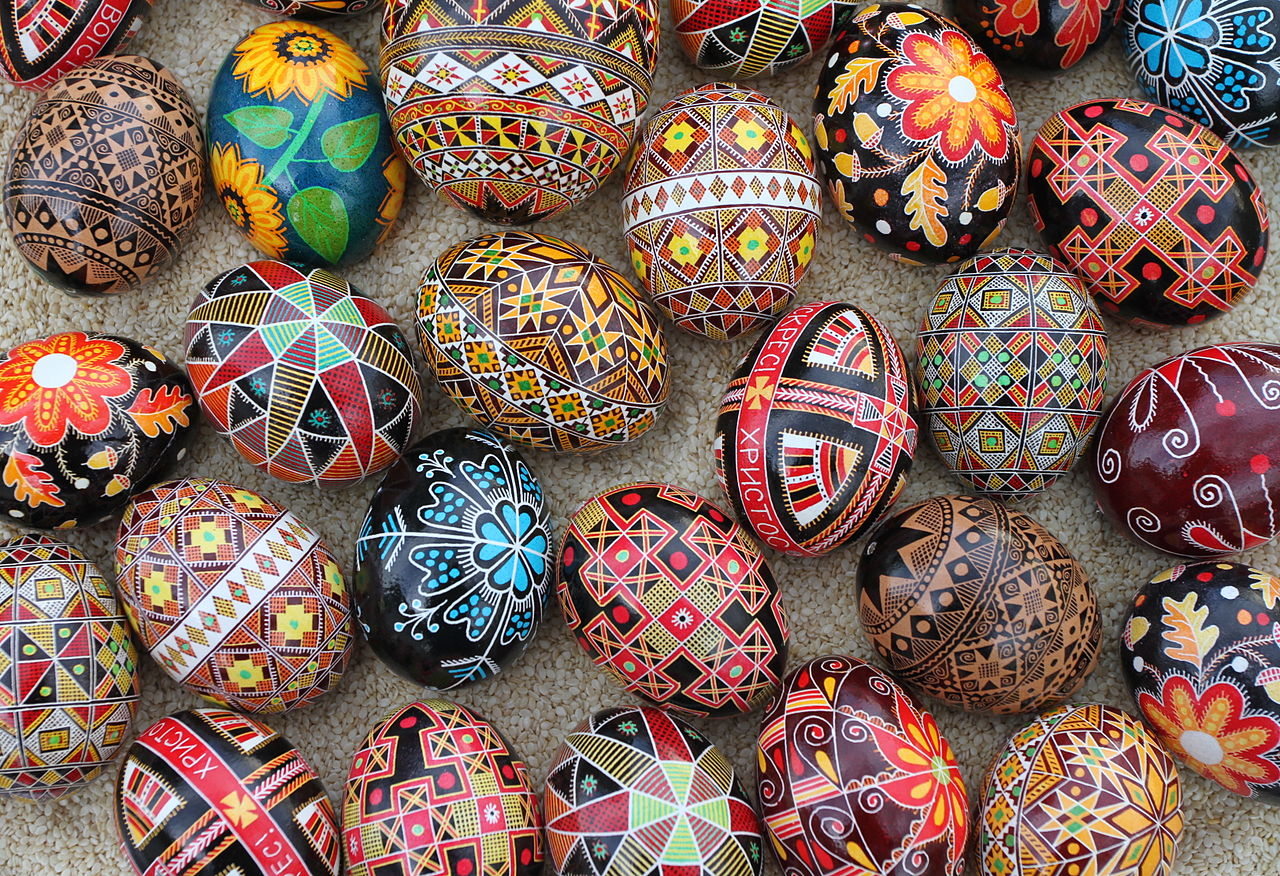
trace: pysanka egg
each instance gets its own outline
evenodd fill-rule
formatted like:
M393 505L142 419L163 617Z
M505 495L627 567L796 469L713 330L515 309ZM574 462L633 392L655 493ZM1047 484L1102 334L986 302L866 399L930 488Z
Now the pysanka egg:
M5 218L20 254L44 280L73 294L102 295L131 290L170 262L190 233L203 198L204 141L198 116L185 90L169 70L148 58L121 55L100 58L66 73L33 107L13 140L3 191Z
M687 715L724 717L752 711L774 694L781 679L788 649L789 631L781 593L764 557L745 530L710 502L695 494L665 484L637 483L612 488L588 500L570 518L561 547L557 594L566 625L593 659L628 690L654 704Z
M449 701L433 699L408 704L391 712L368 733L353 757L343 793L342 824L347 873L353 876L423 873L423 861L433 861L430 872L495 876L538 876L542 870L544 851L541 813L524 764L496 728L469 709Z
M1109 40L1124 11L1124 0L986 0L953 0L954 18L997 64L1055 72L1067 70L1093 54Z
M1131 0L1126 21L1125 51L1137 82L1154 101L1175 110L1215 131L1234 147L1271 146L1280 143L1277 109L1280 105L1280 8L1270 2L1233 2L1229 0Z
M804 62L826 47L831 38L837 14L844 6L836 0L821 0L800 5L775 0L671 0L671 11L677 37L686 55L698 68L729 79L777 73Z
M159 873L222 874L248 876L338 876L341 862L338 825L331 803L314 769L287 739L256 719L218 709L182 710L157 721L135 739L127 751L117 780L114 813L121 849L137 876Z
M111 587L94 564L73 547L43 535L28 535L0 544L0 795L50 799L74 790L95 778L114 756L127 734L139 701L137 654L124 616Z
M279 14L301 18L319 18L334 16L353 15L376 7L375 0L246 0L244 1Z
M626 175L623 201L624 229L637 275L657 306L683 329L718 340L726 340L761 326L788 309L812 259L821 207L811 148L805 135L783 109L758 91L729 84L712 83L681 92L644 124Z
M271 713L309 705L332 688L344 672L352 646L351 601L340 567L321 538L290 511L251 491L222 481L192 478L165 482L135 496L125 511L117 533L115 565L119 594L140 643L172 679L209 700L250 713Z
M778 551L814 557L860 537L897 498L910 468L918 437L912 406L910 377L901 351L888 329L868 312L844 302L819 302L798 307L778 321L745 357L731 379L722 400L713 445L717 476L739 519L762 541Z
M983 876L1033 876L1087 872L1110 876L1171 876L1183 827L1181 783L1173 760L1133 717L1121 710L1102 704L1062 705L1040 715L1010 738L987 770L980 800L978 840L974 857Z
M356 543L353 589L358 620L374 653L402 677L442 691L490 677L521 655L538 630L553 581L552 534L544 493L539 479L515 448L488 431L458 428L436 432L409 448L389 471L373 497Z
M1165 327L1200 323L1230 310L1255 284L1266 258L1269 220L1261 189L1235 153L1213 132L1155 104L1125 99L1100 99L1076 105L1050 116L1036 135L1029 157L1028 190L1032 217L1051 253L1083 279L1103 310L1137 324Z
M731 764L711 741L696 729L663 711L645 707L604 708L579 724L557 750L547 776L544 794L547 840L557 876L760 876L764 853L758 818Z
M995 65L957 24L915 4L884 3L865 6L846 21L819 76L814 105L817 152L837 211L871 243L899 258L916 263L955 261L987 248L1006 223L1018 182L1021 150L1015 109Z
M243 459L283 481L315 483L319 487L345 487L390 466L413 438L421 411L420 386L409 344L386 310L333 273L272 261L259 261L236 267L214 278L195 299L185 328L186 367L204 411L219 432L229 438Z
M128 338L106 334L69 331L21 343L0 357L0 508L10 523L41 529L61 529L95 524L117 515L132 494L164 476L175 462L184 458L198 410L190 383L180 368L155 349Z
M1159 574L1138 591L1127 612L1120 647L1121 669L1143 719L1161 744L1199 774L1238 795L1280 805L1280 640L1277 636L1280 601L1280 578L1249 566L1227 562L1200 562L1180 565Z
M208 109L209 161L214 190L236 227L264 254L275 259L318 266L339 266L365 258L391 232L403 201L407 165L394 147L376 75L344 40L317 25L293 21L275 21L255 28L238 40L215 76Z
M479 5L461 0L387 0L380 65L387 108L400 148L425 184L448 201L489 221L508 225L529 222L555 215L591 197L619 164L632 145L636 124L647 104L658 51L658 0L619 0L606 5L537 0Z
M920 325L914 370L923 425L949 470L981 493L1006 498L1022 498L1044 490L1073 468L1092 436L1104 397L1108 364L1107 333L1095 305L1079 279L1052 258L1028 250L1008 249L985 253L968 260L940 286Z
M757 794L763 821L779 864L787 876L829 876L836 873L915 874L919 876L960 876L969 829L969 795L951 746L939 731L934 718L895 683L870 665L849 656L833 655L813 659L793 670L765 711L757 744Z
M1005 714L1035 711L1063 700L1077 689L1096 665L1100 638L1099 610L1088 574L1057 538L1029 516L986 498L942 496L911 505L883 523L870 537L857 570L858 605L863 633L896 678L920 692L964 710Z
M482 426L515 443L558 451L586 451L627 443L647 433L666 404L669 388L666 338L655 311L616 269L589 251L557 238L514 230L489 233L452 246L427 267L423 277L418 310L418 330L424 355L445 393Z
M1276 388L1280 380L1280 343L1244 342L1199 347L1157 363L1137 375L1114 399L1099 425L1092 462L1094 495L1100 508L1118 529L1141 544L1172 554L1195 558L1222 556L1257 547L1280 535L1280 447L1280 406L1276 405Z
M117 53L136 35L151 10L152 0L75 0L68 2L17 3L10 0L0 12L0 76L22 87L41 92L70 70L99 56Z

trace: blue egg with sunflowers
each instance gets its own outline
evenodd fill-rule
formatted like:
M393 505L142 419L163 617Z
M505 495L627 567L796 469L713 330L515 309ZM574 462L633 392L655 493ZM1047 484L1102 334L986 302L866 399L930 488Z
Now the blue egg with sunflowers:
M326 29L305 21L279 20L254 28L241 38L227 56L215 77L207 113L208 150L215 193L235 226L260 251L271 258L316 267L339 267L364 259L391 233L403 202L407 165L394 147L377 76L348 43Z

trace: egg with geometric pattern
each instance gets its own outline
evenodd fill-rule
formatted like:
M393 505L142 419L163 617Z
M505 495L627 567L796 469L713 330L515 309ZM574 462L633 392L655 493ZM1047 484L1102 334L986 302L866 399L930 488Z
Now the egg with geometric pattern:
M0 77L29 90L43 91L68 71L97 57L120 52L141 28L151 10L153 0L75 0L71 3L48 0L18 4L11 0L0 15Z
M636 274L658 308L684 330L716 340L727 340L765 325L788 309L812 259L822 203L809 140L782 107L758 91L730 84L711 83L680 92L641 127L637 147L627 167L623 196L624 230Z
M265 259L233 268L210 281L191 306L185 333L187 371L205 414L247 462L281 480L333 488L349 487L395 463L414 436L421 410L420 385L408 342L386 309L331 272Z
M351 597L340 567L322 538L288 509L248 489L203 477L166 481L134 496L124 513L117 532L115 568L119 594L139 642L172 680L214 703L248 713L273 713L308 706L334 688L346 669L353 641Z
M635 483L609 489L588 500L571 517L562 542L557 593L566 624L593 661L630 692L655 705L690 717L732 717L758 708L775 693L783 675L790 634L780 589L755 541L728 514L697 494L660 483Z
M425 268L420 289L417 326L423 354L445 394L480 425L516 444L561 452L584 452L629 443L649 431L665 406L670 388L665 332L655 310L617 269L589 250L555 237L516 230L486 233L450 247Z
M452 876L539 876L545 856L540 807L524 763L494 726L465 706L442 699L427 699L394 709L370 730L354 754L342 794L342 832L348 876L391 876L395 874L437 873Z
M275 13L303 19L315 19L336 16L352 15L370 10L377 6L376 0L244 0L251 4Z
M127 735L139 703L138 657L126 619L113 590L96 566L74 547L44 535L24 535L0 545L0 797L55 798L78 789L96 777L111 762Z
M1079 279L1051 257L1028 250L1004 249L973 256L941 284L920 325L914 371L923 424L949 470L981 493L1008 499L1024 498L1044 490L1073 468L1092 437L1104 398L1108 359L1107 332L1094 302Z

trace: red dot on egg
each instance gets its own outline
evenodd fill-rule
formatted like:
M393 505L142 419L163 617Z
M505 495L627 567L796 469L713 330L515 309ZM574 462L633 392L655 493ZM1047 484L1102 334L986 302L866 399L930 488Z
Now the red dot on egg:
M457 864L454 871L460 876L469 876L473 869L473 865L470 859L461 859Z
M399 726L403 728L411 728L416 725L417 722L415 717L405 717L399 722Z
M507 764L503 766L502 771L503 776L508 779L515 779L515 771L512 765Z
M843 128L835 130L834 139L838 142L844 142L847 138L847 133Z
M1265 473L1269 470L1270 466L1269 458L1263 454L1255 454L1250 461L1250 467L1253 472L1260 475Z
M671 555L669 562L674 569L679 570L683 570L688 564L688 559L685 553L678 551Z
M1097 224L1099 216L1096 210L1091 207L1086 207L1080 211L1080 219L1083 225L1092 227Z
M370 792L369 799L370 803L376 806L382 801L383 793L381 788L375 788Z
M637 493L627 493L621 498L621 502L625 505L630 506L635 506L641 502L641 496Z
M717 522L722 522L726 519L718 510L713 507L707 508L707 510L710 517Z
M1259 613L1257 616L1257 621L1259 625L1265 626L1270 624L1270 620L1269 616L1265 613Z
M1236 412L1236 407L1233 401L1228 399L1219 402L1215 405L1215 409L1218 414L1225 417L1233 416Z
M562 561L565 566L572 564L575 554L574 549L572 545L566 545L562 555Z
M917 251L921 249L921 244L917 241L912 240L905 243L905 248L912 251Z
M437 784L439 788L446 790L453 788L456 782L456 778L452 772L446 772L441 774L437 780Z
M1165 115L1166 123L1177 128L1183 128L1185 123L1182 117L1170 114Z
M958 242L961 245L966 245L972 241L972 235L967 233L962 235Z
M1156 281L1161 277L1162 269L1159 263L1155 262L1148 262L1142 266L1142 274L1145 279L1149 281Z
M631 617L629 610L624 606L616 606L611 610L611 614L615 622L620 623L628 623Z
M1256 251L1253 259L1255 266L1261 266L1266 256L1266 251L1263 247Z
M1104 107L1097 105L1088 106L1084 111L1084 115L1089 118L1098 118L1104 111Z
M1041 158L1037 157L1032 162L1030 170L1032 176L1038 177L1042 174L1043 168L1043 162Z
M1250 176L1246 167L1241 163L1237 162L1234 168L1234 173L1241 181L1250 182Z
M521 864L526 866L531 862L532 856L531 850L527 848L521 849L520 858Z
M1136 153L1130 157L1129 162L1130 166L1134 171L1141 172L1145 171L1149 167L1149 162L1147 156L1140 153Z
M1187 324L1192 325L1197 324L1204 321L1208 316L1204 314L1197 314L1187 319Z
M1197 209L1196 214L1197 220L1204 224L1212 223L1216 216L1216 212L1212 206L1207 204L1202 204Z
M1196 576L1198 581L1207 582L1213 578L1212 573L1208 572L1201 572Z

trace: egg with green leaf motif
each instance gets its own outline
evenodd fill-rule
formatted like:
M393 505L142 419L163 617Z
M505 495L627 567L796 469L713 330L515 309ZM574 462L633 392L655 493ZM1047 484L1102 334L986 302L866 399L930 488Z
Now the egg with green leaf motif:
M367 257L392 230L403 200L407 165L394 148L377 76L345 41L321 27L302 21L277 21L252 29L229 52L214 80L207 119L210 165L216 193L234 224L257 249L272 258L314 266L343 266Z

